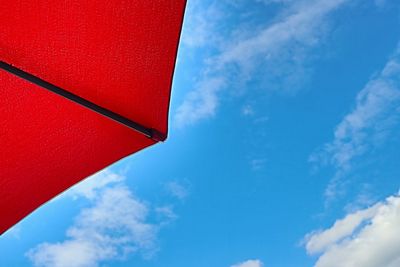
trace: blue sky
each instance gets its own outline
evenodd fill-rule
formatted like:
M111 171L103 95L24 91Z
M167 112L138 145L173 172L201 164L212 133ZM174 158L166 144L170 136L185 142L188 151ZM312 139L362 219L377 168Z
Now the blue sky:
M123 160L86 180L40 208L6 233L0 239L0 266L85 267L89 266L242 267L354 267L400 267L400 164L400 3L396 0L218 0L189 0L175 74L171 106L169 139Z

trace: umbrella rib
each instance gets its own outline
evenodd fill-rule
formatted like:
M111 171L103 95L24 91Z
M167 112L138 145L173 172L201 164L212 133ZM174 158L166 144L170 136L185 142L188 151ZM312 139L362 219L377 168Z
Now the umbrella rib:
M22 70L7 63L3 61L0 61L0 68L18 77L37 85L69 100L87 108L110 119L115 121L136 131L155 141L163 141L166 139L166 135L154 129L146 127L123 116L103 107L96 104L86 99L72 93L62 88L48 82L36 76Z

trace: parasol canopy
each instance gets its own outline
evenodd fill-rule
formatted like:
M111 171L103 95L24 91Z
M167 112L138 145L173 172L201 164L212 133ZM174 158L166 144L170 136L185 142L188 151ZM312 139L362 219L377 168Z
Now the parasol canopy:
M5 231L41 205L81 180L120 159L165 139L167 135L169 102L172 79L185 4L185 0L164 1L150 0L125 1L121 0L98 1L62 0L0 0L1 5L0 12L1 21L0 32L0 234Z

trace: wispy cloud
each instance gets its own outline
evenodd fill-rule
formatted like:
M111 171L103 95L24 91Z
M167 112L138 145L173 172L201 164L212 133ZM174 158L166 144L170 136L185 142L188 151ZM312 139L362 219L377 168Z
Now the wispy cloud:
M295 0L257 0L255 1L260 2L268 5L270 4L285 3L293 2Z
M123 259L132 254L139 254L145 258L151 257L157 250L157 233L166 220L170 221L175 218L172 207L156 210L156 214L161 212L162 218L159 222L151 222L149 215L151 209L146 203L136 198L123 182L124 176L106 170L97 174L76 186L68 194L74 197L83 197L89 200L90 206L80 211L73 224L66 230L66 239L60 242L50 243L45 242L28 251L27 255L35 266L50 267L76 267L99 266L99 264L110 260Z
M263 263L259 260L249 260L236 264L235 264L230 267L262 267L263 265Z
M165 184L165 188L169 194L176 198L180 199L178 200L183 200L188 196L190 192L189 190L189 186L187 183L183 184L182 182L172 181L170 181Z
M336 221L331 228L309 234L306 238L306 248L308 253L314 255L320 255L314 267L334 267L338 266L349 267L379 267L383 266L390 267L395 267L400 266L400 228L398 227L400 223L400 197L396 195L388 198L384 202L380 202L369 208L351 213L344 218Z
M258 158L250 160L251 169L254 171L256 171L264 168L267 162L267 159L265 158Z
M377 198L373 192L374 188L371 184L365 183L358 186L359 193L355 195L355 196L353 200L344 206L344 211L350 213L372 205L372 204L377 202Z
M247 104L248 105L243 106L241 111L242 115L246 116L250 116L254 115L255 112L254 111L253 107L251 105Z
M357 95L354 109L348 114L343 119L337 126L334 132L334 139L330 142L326 144L319 150L310 156L310 162L321 164L330 164L336 168L336 173L327 188L325 194L329 200L337 195L338 186L342 181L342 179L348 172L351 168L352 163L354 159L366 153L371 149L380 145L399 121L400 109L400 49L398 49L380 73L370 80L362 90Z
M167 224L177 219L178 217L176 213L175 213L172 205L165 205L167 206L162 206L155 208L155 212L159 214L162 218L166 218L168 220L164 220L162 223L163 224Z
M191 34L182 34L182 40L183 44L187 46L192 48L196 48L206 46L210 46L211 42L213 44L220 41L220 36L213 34L218 25L218 21L223 17L222 11L218 9L216 3L213 3L206 7L203 6L204 1L189 1L185 12L186 14L186 18L184 23L185 31Z
M94 175L93 175L82 182L74 186L69 190L62 195L67 196L71 196L74 198L83 197L89 199L93 199L99 195L99 191L110 185L118 183L123 182L125 178L123 175L109 171L106 169Z
M197 86L197 89L189 93L186 97L184 101L178 108L175 115L175 123L180 127L192 124L203 118L210 117L214 116L217 107L219 103L218 93L225 87L226 81L224 77L214 77L200 82Z
M224 37L225 41L211 49L221 51L209 58L203 70L202 76L193 91L189 93L177 110L175 116L175 124L180 127L192 124L200 120L214 115L220 102L221 91L227 88L231 88L237 85L242 85L256 76L257 71L262 71L262 79L268 82L263 85L272 89L279 89L291 92L296 91L307 75L308 70L306 66L310 49L318 45L326 32L327 25L326 20L329 14L343 4L347 0L328 0L326 1L298 1L289 7L277 17L275 21L261 28L250 25L241 30L236 29ZM189 29L183 33L188 36L197 34ZM214 35L221 35L223 32L218 32Z
M18 224L13 226L4 233L1 237L5 239L7 238L20 239L21 237L21 228L20 224Z

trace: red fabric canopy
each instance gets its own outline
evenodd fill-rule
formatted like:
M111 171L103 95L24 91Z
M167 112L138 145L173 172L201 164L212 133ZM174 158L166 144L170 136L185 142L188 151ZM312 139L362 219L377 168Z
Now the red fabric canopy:
M162 139L166 138L171 83L185 4L184 0L164 1L151 0L129 1L118 0L98 1L63 0L0 0L0 60L129 120L160 133ZM5 231L39 206L89 175L122 158L157 142L157 138L152 139L126 126L40 86L0 69L0 234Z

